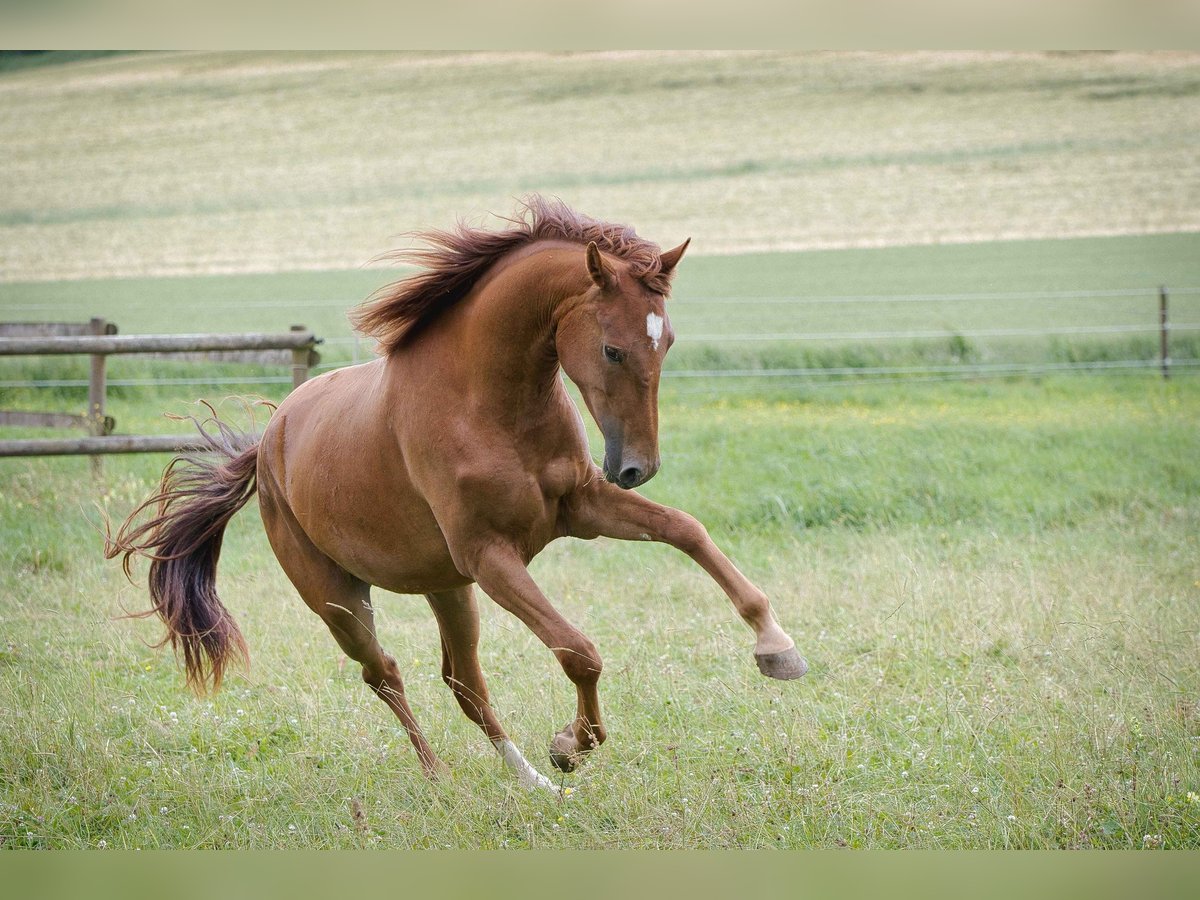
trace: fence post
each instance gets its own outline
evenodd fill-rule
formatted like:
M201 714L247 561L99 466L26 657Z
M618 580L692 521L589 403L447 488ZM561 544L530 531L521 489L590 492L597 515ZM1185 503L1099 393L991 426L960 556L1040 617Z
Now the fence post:
M1159 291L1160 333L1160 355L1162 376L1165 380L1169 379L1170 360L1169 349L1168 293L1165 286L1160 286Z
M307 380L311 353L311 347L300 349L292 349L292 358L293 389L297 388ZM289 329L293 332L302 332L308 329L303 325L292 325Z
M110 430L106 413L106 366L107 356L103 354L93 354L90 358L90 367L87 416L89 434L93 436L103 436ZM103 335L107 333L107 323L104 318L92 317L89 323L91 335ZM91 461L92 476L99 479L103 474L103 461L101 456L92 456Z

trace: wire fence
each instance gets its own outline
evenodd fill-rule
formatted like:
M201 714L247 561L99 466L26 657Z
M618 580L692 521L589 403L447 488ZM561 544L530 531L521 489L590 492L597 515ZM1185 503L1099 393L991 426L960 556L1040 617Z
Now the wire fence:
M946 380L958 380L978 377L1047 374L1058 372L1094 372L1120 370L1141 370L1151 374L1159 374L1161 365L1160 360L1117 360L1111 361L1045 363L1024 364L1018 363L909 366L813 367L774 369L724 369L663 371L663 379L723 379L838 378L816 382L824 386L861 383L883 383L906 380L935 380L940 377ZM164 385L263 385L292 383L292 376L207 376L209 377L107 379L110 387L148 387ZM0 388L12 389L33 387L56 388L88 387L88 379L44 379L30 381L0 380ZM1172 373L1193 374L1200 372L1200 360L1172 360ZM848 376L914 376L910 378L873 377L852 381L843 380ZM337 363L313 368L341 368L351 363Z
M850 305L882 306L898 304L980 304L1025 301L1061 303L1084 300L1161 299L1163 310L1153 307L1155 322L1088 323L955 328L951 326L843 330L683 331L676 342L689 348L765 344L811 347L869 343L971 340L1061 338L1163 335L1163 349L1169 334L1200 333L1200 310L1189 310L1197 321L1166 322L1166 299L1159 288L1093 290L1001 291L966 293L689 297L678 302L692 309L704 306L749 306L791 307L797 310L797 320L806 307ZM1093 373L1119 371L1152 374L1164 370L1168 362L1172 374L1196 374L1200 369L1200 359L1164 357L1162 353L1141 358L1021 361L1009 360L900 364L693 367L664 369L663 379L687 384L708 380L711 386L676 389L682 393L731 390L735 381L746 382L739 390L753 390L765 380L788 379L826 387L857 384L955 380L1060 373ZM110 378L108 384L114 387L281 385L292 381L285 375L237 375L221 374ZM324 348L347 348L349 359L336 359L313 367L317 370L331 370L371 359L373 340L356 335L325 337ZM48 377L0 380L0 389L87 387L87 378ZM346 309L344 300L285 301L256 302L255 309ZM6 312L64 314L61 306L35 304L8 304ZM204 311L243 309L245 304L231 302L204 303ZM1170 297L1200 297L1200 287L1170 288Z
M729 304L790 305L811 304L972 302L1014 300L1053 300L1123 298L1143 298L1156 296L1157 288L1121 288L1117 289L1094 289L896 294L808 295L755 296L751 295L689 296L679 302L692 304ZM265 309L324 309L343 310L348 307L344 298L324 298L315 300L297 300L255 301L255 307ZM6 310L23 314L46 313L62 314L64 305L58 303L6 303ZM244 310L245 301L213 301L204 303L204 310ZM157 308L158 301L146 300L125 302L122 308L131 310ZM1200 295L1200 287L1171 287L1171 296Z

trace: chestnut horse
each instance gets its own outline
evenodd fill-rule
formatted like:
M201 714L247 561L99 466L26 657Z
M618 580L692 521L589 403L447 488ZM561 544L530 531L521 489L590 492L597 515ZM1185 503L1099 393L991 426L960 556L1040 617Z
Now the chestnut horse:
M480 727L523 786L553 788L511 742L491 706L477 655L479 618L473 584L522 621L550 649L577 690L577 714L551 741L550 760L565 772L606 739L596 690L602 664L594 643L560 614L527 572L527 564L548 542L564 536L665 542L689 555L715 580L756 635L755 656L761 673L777 679L799 678L808 668L760 590L742 575L692 516L650 501L633 492L659 470L657 395L661 366L674 337L665 304L671 278L689 242L664 252L626 227L595 221L535 195L500 232L466 227L425 234L426 248L407 255L426 270L384 289L354 314L356 327L380 340L381 359L329 372L298 387L280 404L257 443L237 436L221 423L210 440L216 453L172 462L157 493L132 514L106 548L106 556L149 556L151 597L195 689L218 688L228 660L246 653L242 636L215 593L215 573L224 527L257 490L267 536L280 564L307 605L323 620L344 652L362 666L363 680L396 712L428 776L443 768L414 719L397 664L376 639L369 588L425 595L440 627L443 677L466 715ZM559 377L560 368L573 380L604 437L603 469L592 462L582 419Z

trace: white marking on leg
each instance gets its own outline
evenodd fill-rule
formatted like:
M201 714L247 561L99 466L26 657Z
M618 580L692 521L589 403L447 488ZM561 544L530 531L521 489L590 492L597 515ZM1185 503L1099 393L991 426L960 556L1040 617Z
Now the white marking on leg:
M646 318L647 328L647 333L651 340L653 349L657 350L662 335L664 323L664 318L654 313L649 313Z
M539 773L527 760L511 740L498 740L492 742L503 761L506 767L516 773L520 785L530 789L537 789L542 788L557 792L556 786L547 778Z

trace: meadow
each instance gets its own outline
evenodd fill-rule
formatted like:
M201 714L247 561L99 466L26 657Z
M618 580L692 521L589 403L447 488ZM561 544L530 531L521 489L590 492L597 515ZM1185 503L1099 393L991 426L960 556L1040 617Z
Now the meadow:
M924 367L943 378L970 373L971 366L1034 366L1155 360L1159 353L1157 286L1170 289L1171 356L1183 376L1200 356L1200 233L1184 233L695 257L681 267L668 309L678 340L666 362L665 396L782 390L787 397L839 371L875 367ZM381 286L411 270L394 269L0 283L0 307L6 318L31 321L85 321L99 315L118 325L122 334L221 331L284 331L292 324L305 324L325 341L320 348L324 368L371 359L372 342L353 333L346 314ZM203 391L238 391L270 389L253 379L291 380L282 369L114 356L109 363L111 409L124 433L159 431L165 424L156 408L146 417L140 401L155 392L165 403ZM88 365L84 357L0 358L0 398L8 407L73 410L79 405ZM797 378L749 378L745 375L800 368ZM75 382L75 387L24 389L21 384ZM201 385L146 384L171 379L199 380Z
M1200 64L1193 53L627 53L335 54L159 53L127 55L13 72L0 80L0 281L352 268L393 247L396 232L511 212L511 198L535 190L558 195L597 217L630 223L667 247L693 234L695 254L1200 230Z
M729 397L663 405L663 471L645 492L698 514L739 564L766 590L813 667L800 683L762 680L752 664L749 635L707 577L668 548L560 541L534 562L534 575L566 614L593 637L607 661L601 689L611 740L563 784L575 790L565 802L518 789L440 681L436 626L420 598L377 597L382 640L399 659L420 724L454 773L437 785L423 780L404 735L290 588L273 559L253 509L236 518L227 539L219 583L252 648L253 666L209 700L191 698L154 622L118 618L145 605L144 587L100 559L102 513L122 516L151 486L163 458L108 458L104 484L89 484L86 460L5 461L0 513L4 642L0 683L0 837L8 847L911 847L1194 847L1200 844L1200 672L1197 668L1200 400L1196 381L1101 377L944 385L862 386L808 398ZM573 707L573 694L550 654L516 621L485 601L481 655L499 715L529 757L547 768L543 747Z
M721 378L731 365L769 366L771 353L820 353L837 362L872 351L863 343L767 346L739 358L722 343L684 340L703 327L726 333L763 326L751 301L702 306L694 294L786 298L803 270L809 290L950 295L972 285L1042 291L1146 285L1149 272L1198 285L1193 235L699 258L683 269L673 309L684 369L715 365L710 376L665 379L662 396L662 473L643 490L653 498L691 510L771 597L813 667L801 683L768 683L754 670L745 629L704 574L668 548L561 541L535 560L534 575L567 614L593 637L607 660L602 695L612 739L577 773L560 779L575 792L565 801L525 794L507 775L440 681L436 626L420 598L384 596L376 601L383 640L400 661L420 723L454 773L439 785L424 782L403 734L297 597L274 561L253 508L233 521L219 582L252 647L253 666L212 699L191 698L154 621L119 618L145 606L144 568L131 586L100 554L103 518L120 518L153 486L165 457L106 458L103 481L92 483L85 459L5 460L0 468L0 596L4 597L0 755L5 761L0 835L6 846L419 847L1176 847L1200 845L1199 571L1200 383L1183 368L1166 384L1154 372L898 383L849 377ZM378 271L3 285L0 297L33 306L58 296L68 320L89 311L181 330L285 327L297 314L344 330L344 308L379 283ZM485 602L482 658L502 720L528 755L548 769L543 746L572 709L573 693L550 656L517 621ZM254 391L278 399L282 384L114 386L110 406L123 432L178 431L162 414L194 412L191 399ZM1141 298L1023 299L1026 323L1145 320L1156 304L1151 289ZM813 324L827 303L768 302L777 329L879 328L856 309ZM113 360L114 376L244 377L248 366ZM78 408L80 388L7 390L5 406ZM1014 319L987 304L933 301L963 329ZM12 379L82 375L80 362L7 360ZM931 360L935 351L889 340L875 350L907 365ZM1044 341L1026 337L1023 344L980 350L1047 360ZM869 307L909 317L922 302L899 299ZM323 351L344 363L350 346L335 344ZM1099 353L1105 335L1076 345ZM274 297L300 298L282 312Z
M360 266L404 228L446 226L540 189L669 244L693 235L669 308L678 337L661 390L662 470L643 492L694 513L772 602L812 667L801 682L768 682L753 667L750 634L705 573L667 547L561 540L533 561L533 576L605 656L601 695L610 740L563 784L566 798L522 791L442 683L436 626L422 598L377 594L380 637L399 662L417 719L452 774L427 783L405 736L281 574L252 505L232 521L218 586L247 638L253 662L212 698L189 695L156 620L123 617L145 607L144 565L130 584L101 554L105 517L120 519L154 487L166 456L108 457L96 481L85 458L0 459L0 847L13 848L584 848L1200 848L1200 367L1200 230L1195 129L1200 79L1195 55L498 54L463 57L202 54L127 55L9 72L0 77L0 319L79 321L105 315L125 332L279 330L304 322L324 338L325 366L369 358L346 324L345 311L401 272ZM544 773L548 740L574 710L574 694L551 655L512 617L484 599L481 658L501 722ZM113 358L109 402L120 433L174 432L197 398L285 391L270 367ZM68 383L87 377L82 359L0 359L0 408L78 410L84 392ZM969 367L1012 362L1035 368L1130 359L1147 369L982 378ZM1173 379L1155 373L1158 284L1171 287ZM837 374L864 366L924 369L901 376ZM930 331L929 337L864 337L864 333Z

